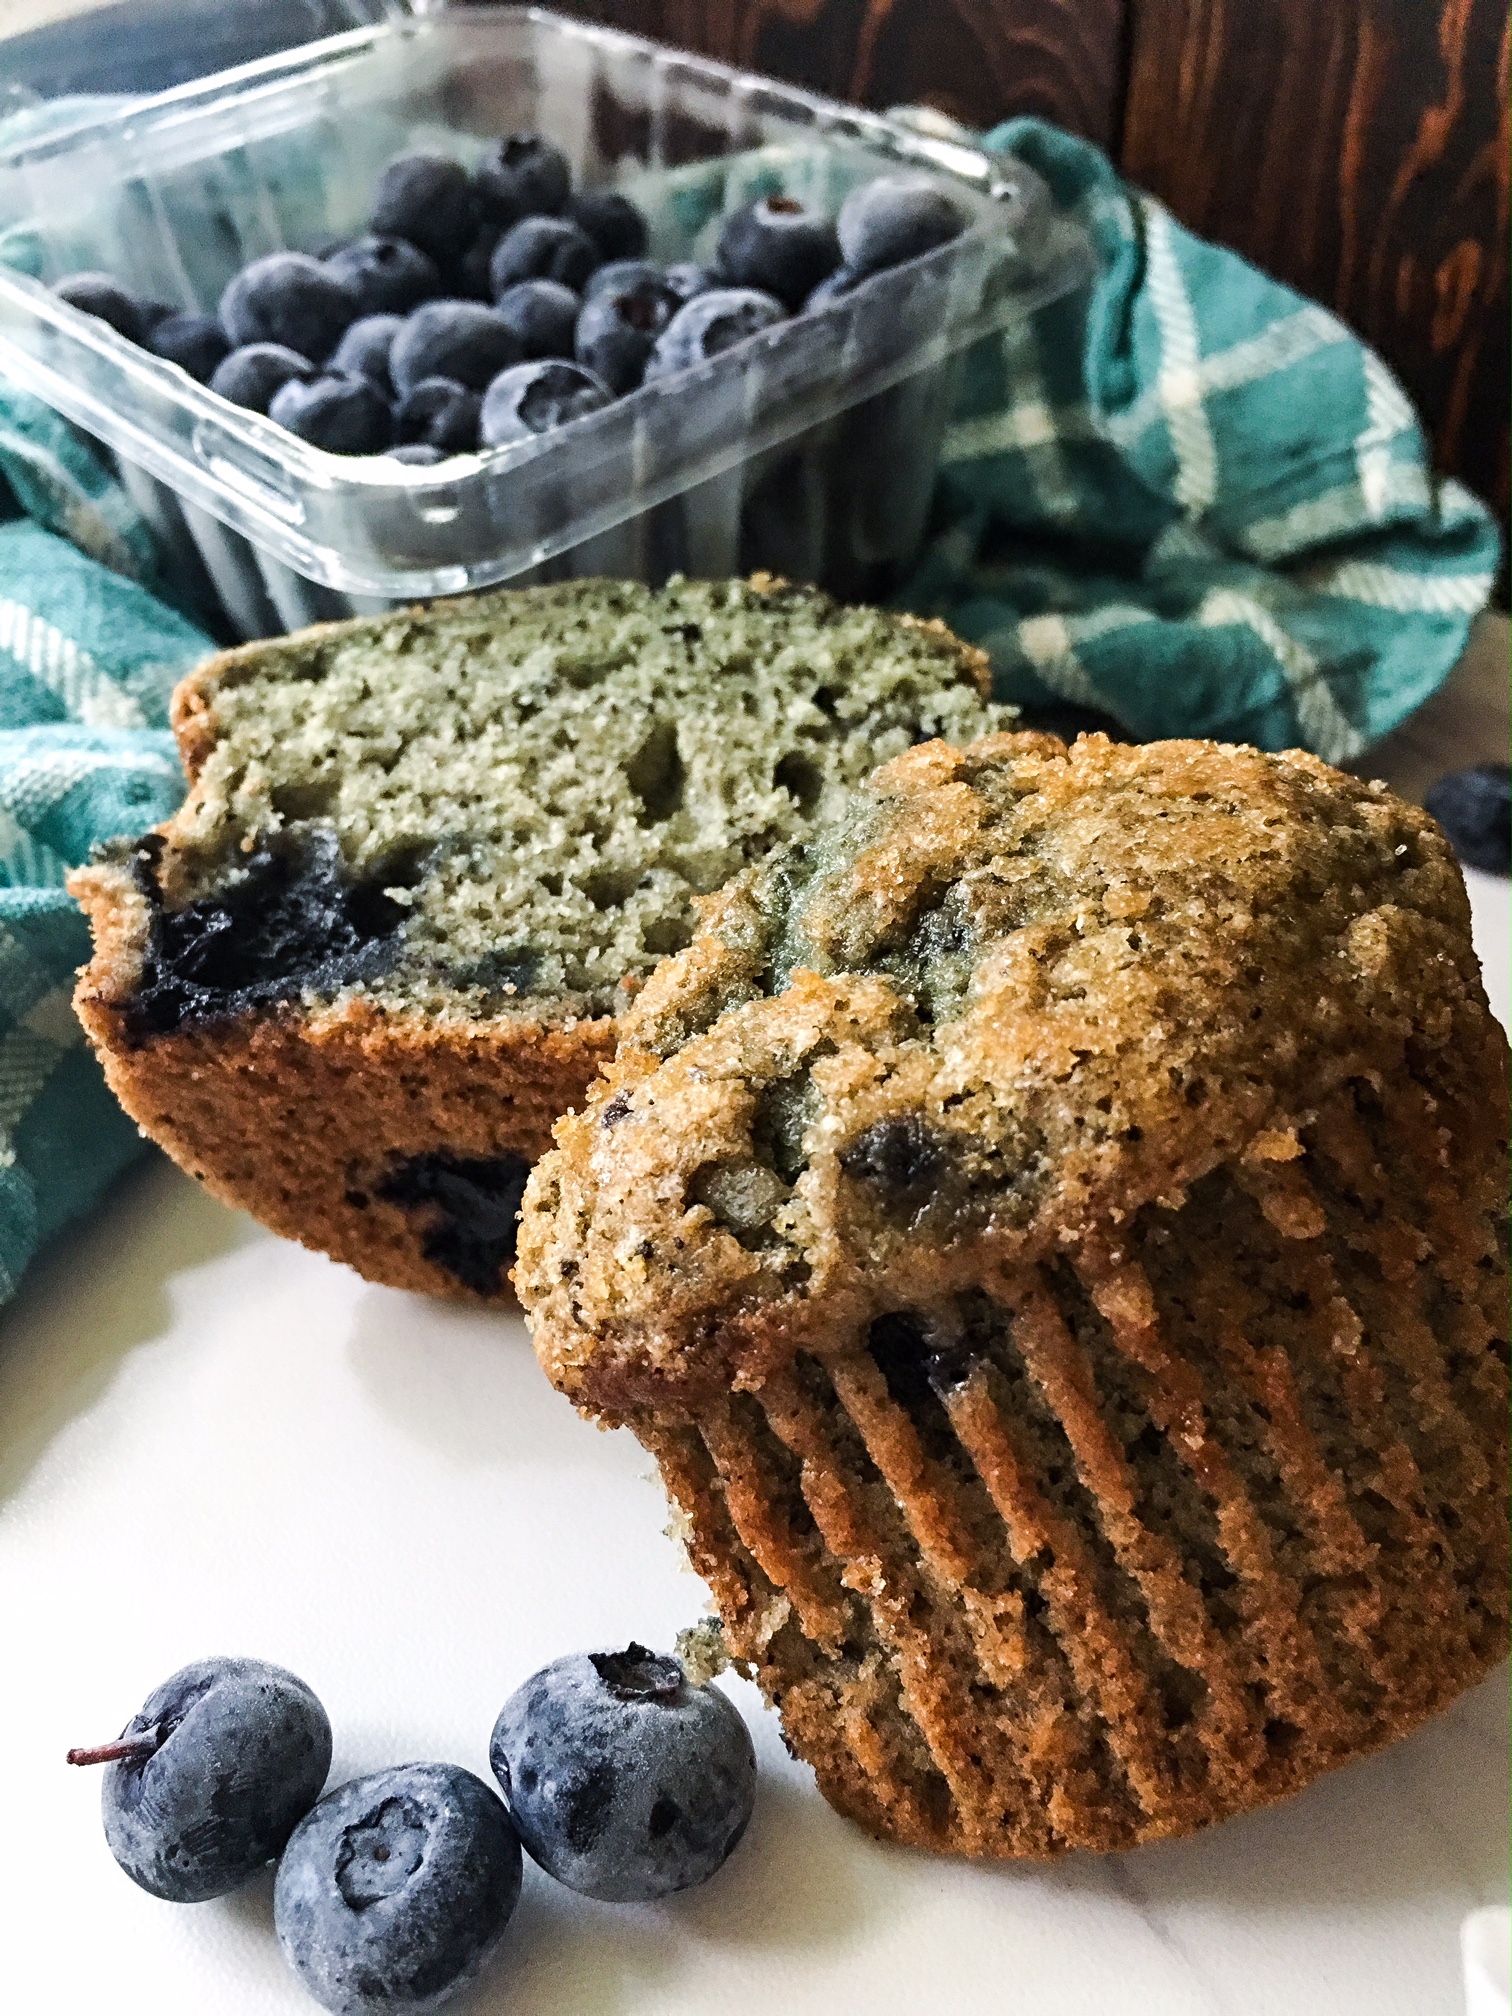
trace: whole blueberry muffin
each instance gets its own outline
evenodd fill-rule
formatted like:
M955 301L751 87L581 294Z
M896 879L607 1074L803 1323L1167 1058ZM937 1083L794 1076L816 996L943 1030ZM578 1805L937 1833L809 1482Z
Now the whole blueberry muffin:
M830 815L877 762L934 735L965 743L1008 716L986 701L986 659L937 625L839 605L817 592L762 578L752 582L573 582L453 601L252 644L213 660L179 687L173 716L190 792L172 820L72 877L96 936L75 1002L118 1097L144 1130L219 1196L383 1283L466 1296L504 1292L526 1168L612 1049L615 1017L656 962L691 938L695 898Z
M881 768L838 823L741 877L705 906L702 932L639 995L614 1062L527 1187L515 1278L548 1376L590 1416L629 1425L655 1455L734 1655L755 1674L830 1801L880 1835L980 1856L1039 1856L1173 1836L1276 1798L1408 1730L1488 1671L1508 1645L1507 1040L1486 1008L1459 870L1425 814L1304 754L1001 733L965 749L923 745Z

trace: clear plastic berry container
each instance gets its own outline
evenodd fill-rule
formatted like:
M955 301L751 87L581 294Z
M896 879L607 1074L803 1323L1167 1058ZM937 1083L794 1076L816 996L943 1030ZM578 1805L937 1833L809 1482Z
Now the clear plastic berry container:
M351 31L141 101L0 155L0 370L103 442L188 587L223 631L252 638L324 618L510 581L595 573L658 580L675 571L712 576L766 568L863 598L887 594L916 557L960 354L1083 278L1087 247L1030 171L1011 161L631 36L525 8L468 6ZM654 258L707 257L724 213L764 192L789 194L834 211L857 183L907 167L947 186L970 220L959 238L734 348L533 441L424 467L330 454L243 410L49 294L48 283L75 269L102 268L147 296L208 312L243 262L280 247L305 249L361 228L381 168L411 147L448 153L470 165L509 130L540 130L568 153L578 187L619 187L648 213Z

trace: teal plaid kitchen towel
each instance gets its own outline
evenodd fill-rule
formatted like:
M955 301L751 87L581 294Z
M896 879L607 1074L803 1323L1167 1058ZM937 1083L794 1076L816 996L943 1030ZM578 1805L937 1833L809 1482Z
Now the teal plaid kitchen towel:
M1492 585L1499 540L1490 516L1456 484L1435 481L1412 409L1384 366L1332 316L1181 229L1158 204L1124 186L1098 150L1038 122L1017 120L988 136L1032 165L1087 228L1099 259L1093 284L969 356L937 489L932 541L903 601L989 648L1001 697L1094 708L1138 735L1214 735L1277 747L1300 743L1343 761L1398 722L1447 676ZM88 956L88 932L61 879L97 840L150 826L174 809L183 788L165 714L173 683L213 645L167 598L151 533L101 457L46 406L0 383L0 497L28 515L0 526L0 1301L8 1296L38 1243L89 1207L142 1143L106 1090L68 1004L74 969Z
M138 583L105 566L32 518L0 524L0 1301L8 1298L39 1244L91 1207L109 1182L143 1149L141 1137L108 1091L69 1003L76 969L89 957L90 931L62 883L68 868L85 860L94 842L156 824L177 806L184 784L166 719L167 700L178 678L213 647L206 635ZM35 403L0 386L0 460L14 493L26 495L45 515L103 547L117 563L147 552L141 527L86 445Z
M210 639L167 600L155 538L102 455L45 403L0 380L0 639L0 1302L8 1299L38 1246L87 1209L146 1144L108 1090L70 1005L75 971L90 955L89 927L63 885L68 868L83 862L96 842L157 824L181 801L183 780L167 721L167 702L179 677L213 648ZM24 109L3 122L7 138L17 140L115 102L75 99Z
M1040 708L1067 702L1111 716L1135 737L1206 736L1276 748L1302 744L1335 763L1348 762L1417 707L1448 676L1495 581L1500 538L1491 515L1456 482L1436 480L1413 408L1384 364L1333 315L1182 228L1158 202L1125 184L1098 149L1038 120L1016 119L992 131L984 144L1027 162L1086 228L1099 263L1097 282L971 353L944 447L930 547L899 603L940 617L991 654L998 696Z

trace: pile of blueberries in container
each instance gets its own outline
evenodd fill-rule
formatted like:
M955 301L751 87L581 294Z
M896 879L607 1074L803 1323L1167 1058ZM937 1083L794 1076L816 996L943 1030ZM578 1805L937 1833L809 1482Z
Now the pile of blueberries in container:
M786 195L764 195L727 216L712 265L649 262L646 218L625 195L605 189L574 194L564 154L538 135L506 137L473 172L441 154L411 153L391 163L379 180L366 234L307 252L275 252L252 261L229 281L213 318L142 300L103 272L76 273L56 282L55 294L245 407L332 453L383 454L420 465L530 438L599 409L641 385L691 368L793 315L817 309L868 279L959 236L968 219L950 196L921 174L883 175L851 192L834 219Z
M680 1660L633 1644L621 1651L567 1656L538 1671L506 1701L492 1732L489 1761L505 1797L462 1767L422 1762L383 1769L322 1793L332 1756L331 1724L317 1696L291 1672L256 1660L214 1657L185 1667L153 1692L116 1741L68 1753L70 1763L107 1765L102 1800L106 1841L125 1872L155 1897L191 1904L230 1893L275 1859L274 1922L283 1952L309 1993L338 2016L429 2010L477 1978L497 1950L520 1895L523 1847L547 1873L579 1893L614 1902L652 1901L705 1881L727 1860L744 1834L754 1802L757 1763L744 1721L721 1691L692 1681Z

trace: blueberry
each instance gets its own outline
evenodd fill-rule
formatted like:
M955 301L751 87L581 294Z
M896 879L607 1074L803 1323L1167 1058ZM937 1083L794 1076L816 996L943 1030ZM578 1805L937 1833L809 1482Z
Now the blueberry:
M274 1925L286 1958L316 2002L341 2016L397 2016L397 2012L430 2010L479 1976L501 1940L519 1897L522 1868L518 1835L499 1797L474 1774L452 1765L416 1763L385 1769L343 1785L323 1799L298 1825L279 1863L274 1890Z
M847 1174L870 1185L886 1200L923 1201L937 1189L951 1162L951 1150L947 1139L917 1116L893 1116L876 1121L840 1153L840 1164Z
M425 1256L479 1296L498 1297L507 1287L507 1271L516 1257L517 1230L523 1193L531 1164L513 1153L487 1157L462 1155L442 1149L394 1160L377 1187L379 1197L423 1216L422 1251ZM480 962L495 969L488 977L495 986L507 971L526 979L530 963L528 951L499 949Z
M463 297L488 303L492 300L490 269L493 254L504 232L498 224L486 222L478 227L469 245L452 271L452 279L457 293Z
M123 1012L135 1037L198 1028L313 993L326 997L392 970L403 951L408 912L401 898L423 875L423 855L404 845L385 852L358 875L345 863L335 826L315 824L277 833L246 856L240 875L219 890L169 910L157 874L162 841L150 833L133 850L130 869L149 918L149 943L141 974Z
M758 290L717 288L694 297L677 312L658 339L645 371L647 381L664 377L710 359L743 340L785 319L786 311L781 302Z
M323 375L306 382L293 378L273 396L268 417L311 444L333 453L357 455L380 453L390 446L393 436L392 412L383 395L367 378Z
M842 265L833 270L806 298L803 305L804 312L816 312L853 291L860 283L859 277L846 266Z
M448 299L425 304L411 315L393 341L389 361L394 386L401 395L422 379L442 375L481 392L501 370L521 360L518 334L491 309L478 303Z
M256 343L233 350L211 375L209 389L249 410L266 414L275 395L290 380L308 380L315 375L315 368L309 359L284 345L269 343Z
M1476 766L1445 775L1426 796L1425 807L1443 828L1460 859L1471 867L1506 877L1512 849L1512 766L1493 763Z
M480 433L484 446L501 446L532 438L611 403L612 395L606 386L591 373L575 363L547 360L517 365L499 374L488 387L482 406Z
M570 288L557 281L545 279L518 282L501 292L494 311L516 331L524 359L572 355L574 335L580 308L580 297Z
M667 285L662 269L653 262L642 258L628 258L611 261L597 268L585 285L582 296L584 302L610 288L625 289L648 283L660 285Z
M230 1893L276 1856L318 1798L331 1762L331 1729L324 1707L305 1684L286 1670L255 1660L220 1657L201 1660L182 1669L150 1694L115 1744L69 1752L70 1763L108 1762L101 1792L106 1841L119 1864L142 1888L167 1901L194 1902Z
M434 262L420 249L403 238L367 234L327 258L324 263L351 291L361 317L382 313L404 313L441 291L441 276Z
M601 260L596 244L574 223L559 217L528 216L507 230L497 244L490 263L490 283L496 300L510 286L520 281L539 278L553 279L579 292Z
M683 303L718 287L720 283L716 275L709 269L692 260L670 264L662 274L663 281Z
M193 313L171 313L156 321L147 338L147 346L156 354L179 365L198 381L207 382L230 352L231 346L219 322L213 318Z
M428 443L416 442L402 444L387 451L388 458L406 465L420 466L432 466L446 459L443 451Z
M841 206L835 225L845 265L859 277L903 263L957 237L966 226L965 214L951 197L922 176L905 174L880 177L852 191Z
M705 1881L727 1860L746 1830L755 1797L756 1765L751 1739L737 1710L716 1687L691 1685L679 1661L632 1644L622 1652L576 1655L557 1660L532 1676L506 1703L493 1730L489 1756L526 1849L543 1868L570 1888L607 1901L646 1901Z
M68 275L54 283L52 290L57 297L82 312L105 322L129 341L141 343L146 333L145 303L106 273L87 271Z
M392 161L379 178L370 217L370 231L378 236L406 240L444 269L460 257L472 238L476 222L476 202L472 182L465 168L448 157L415 152Z
M657 278L623 289L609 289L593 294L585 303L576 324L575 353L579 362L595 373L616 394L624 394L640 384L657 339L680 308L677 299Z
M618 192L610 190L582 192L570 202L567 214L595 243L603 259L613 261L642 258L647 250L648 232L645 217L635 204Z
M565 156L553 145L534 134L513 134L502 140L474 171L474 185L479 213L506 228L526 216L559 214L567 204L570 188L570 170Z
M721 229L716 258L721 275L733 285L762 289L795 309L841 261L835 227L829 218L792 198L781 196L765 196L729 215Z
M362 317L348 328L330 359L330 369L334 374L365 377L387 396L393 391L388 364L389 352L395 337L403 324L403 318L395 314L376 314Z
M400 400L394 414L394 432L400 444L427 444L450 454L475 452L478 447L481 394L443 376L419 380Z
M234 346L267 342L283 344L318 363L326 359L357 312L355 297L342 279L327 266L303 253L277 252L249 263L231 280L220 298L219 317Z

